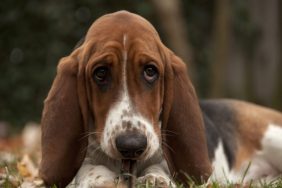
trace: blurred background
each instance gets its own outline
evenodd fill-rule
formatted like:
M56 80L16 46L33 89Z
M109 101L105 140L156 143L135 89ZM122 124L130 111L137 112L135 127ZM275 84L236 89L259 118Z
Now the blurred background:
M121 1L113 0L65 0L57 1L47 0L43 1L33 0L1 0L0 7L0 134L7 126L19 128L30 121L40 122L40 118L44 99L47 95L56 72L56 66L60 58L69 54L78 41L83 37L93 21L104 14L124 9L141 15L150 21L159 32L164 43L178 55L184 59L188 66L189 72L200 98L234 98L246 100L277 109L282 111L282 60L281 56L282 26L282 2L278 0L147 0L125 0Z

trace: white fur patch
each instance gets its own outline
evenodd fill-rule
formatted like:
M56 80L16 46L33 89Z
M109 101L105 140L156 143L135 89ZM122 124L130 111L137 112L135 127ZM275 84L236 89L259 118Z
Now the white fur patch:
M271 164L281 172L282 172L282 128L276 125L274 125L270 124L262 140L262 147L266 158L269 162Z
M123 89L125 93L125 96L126 94L128 98L128 92L127 85L126 81L127 81L126 71L127 67L127 52L126 47L127 37L125 34L123 37L123 62L122 66L123 66L122 72L123 82L122 80L123 84Z
M164 159L161 163L155 164L150 166L144 170L143 175L144 176L139 177L137 181L141 184L147 185L145 184L148 183L154 187L169 187L173 188L176 187L176 186L172 180L170 178L166 161Z
M115 180L117 176L114 172L110 171L107 167L100 165L96 165L98 166L84 164L80 169L77 175L76 176L75 181L74 183L75 187L83 188L96 187L111 187L115 185Z
M241 167L239 171L232 173L234 174L233 179L235 181L242 180L243 173L247 172L244 178L244 182L255 181L257 180L262 181L271 181L278 177L282 172L282 144L281 146L282 140L282 128L276 125L270 124L263 137L261 141L262 150L256 152L252 158L244 163ZM247 170L248 165L249 165L249 169Z
M282 140L282 128L276 125L270 124L265 132L261 142L262 149L260 151L256 152L251 161L249 170L248 171L244 180L247 182L253 180L257 180L272 181L282 173L282 144L281 146ZM242 166L246 166L246 163L245 165Z
M222 141L220 140L214 154L214 159L212 163L213 168L213 172L210 178L211 181L215 180L219 181L226 180L229 174L229 168L228 164L227 157L225 154Z
M107 116L104 130L102 136L101 145L101 149L110 156L114 158L118 158L117 153L110 152L113 150L117 151L116 150L115 142L115 138L121 133L127 130L134 129L139 131L147 136L147 142L149 147L145 150L145 154L144 159L151 157L159 147L159 141L157 136L154 131L152 123L136 111L136 108L134 108L129 95L127 85L127 76L126 72L127 66L126 67L127 61L127 52L126 47L127 37L125 34L123 37L123 48L124 46L123 55L123 62L122 66L123 66L121 75L122 77L122 83L120 95L119 99L111 108Z
M221 153L221 147L218 147L216 151L216 162L213 163L214 170L213 175L213 180L219 181L223 183L230 182L237 183L254 181L255 184L257 180L258 181L265 181L269 182L272 181L280 175L282 174L282 128L276 125L270 124L263 137L261 143L262 148L260 151L256 151L252 157L252 158L246 160L241 166L238 170L232 169L229 173L226 169L226 157L224 160L224 157L221 159L217 160L217 154ZM224 180L219 177L217 168L223 165L223 169L225 169Z

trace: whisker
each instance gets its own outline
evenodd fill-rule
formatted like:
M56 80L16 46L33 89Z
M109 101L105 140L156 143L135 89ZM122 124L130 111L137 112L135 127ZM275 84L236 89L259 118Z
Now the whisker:
M82 134L84 135L80 138L83 139L89 136L94 135L95 135L103 133L101 132L95 131L97 132L93 131L95 132L87 132Z
M89 132L88 136L99 134L103 133L102 132L94 131L93 132Z
M164 159L167 161L168 161L168 158L165 152L163 152Z
M89 143L82 151L82 152L86 152L84 151L87 150L89 147L94 146L97 144L95 143ZM95 150L100 148L100 146L96 146Z
M163 132L166 133L170 133L176 135L177 135L179 134L173 131L167 130L161 130L162 134Z
M107 159L107 163L109 164L111 160L110 159L108 155L106 155Z
M97 147L93 153L93 154L95 158L97 151L98 153L97 157L98 156L101 155L101 152L99 152L101 148L100 146L98 147Z
M101 147L100 146L98 147L91 153L91 158L93 156L92 160L95 160L95 162L98 158L99 157L101 156L101 152L100 151Z
M172 136L170 137L174 136L176 136L168 133L161 133L162 136Z
M167 147L168 149L175 153L175 152L172 147L171 147L166 143L164 141L162 142L163 146Z

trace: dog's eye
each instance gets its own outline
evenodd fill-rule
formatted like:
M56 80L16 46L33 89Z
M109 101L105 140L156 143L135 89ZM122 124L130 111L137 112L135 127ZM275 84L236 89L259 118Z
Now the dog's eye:
M159 76L158 69L153 65L146 65L144 68L144 74L143 72L145 80L149 83L153 83L158 77Z
M93 77L97 84L98 84L102 85L107 84L110 72L108 67L104 66L100 66L102 67L99 67L94 70Z

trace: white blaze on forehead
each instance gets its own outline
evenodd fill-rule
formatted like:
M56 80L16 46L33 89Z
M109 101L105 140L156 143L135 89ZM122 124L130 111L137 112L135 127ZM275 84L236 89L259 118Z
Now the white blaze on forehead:
M127 52L126 47L127 37L125 34L123 37L123 62L122 76L123 80L122 79L123 89L125 94L128 95L127 85L126 80L127 80L126 77L127 60Z
M127 67L128 55L127 57L128 52L126 47L127 43L127 35L123 35L123 49L122 54L123 58L122 63L122 70L121 74L122 78L120 91L117 92L117 95L119 95L119 100L111 106L106 119L105 126L102 136L101 144L101 148L110 156L114 157L111 152L111 148L115 150L115 139L118 134L126 130L129 127L123 127L123 124L126 122L130 123L131 128L135 128L141 133L147 136L148 145L150 148L147 154L148 158L155 153L154 152L159 148L159 141L157 136L154 131L152 123L145 118L137 112L135 108L133 108L132 102L129 95L127 81Z

